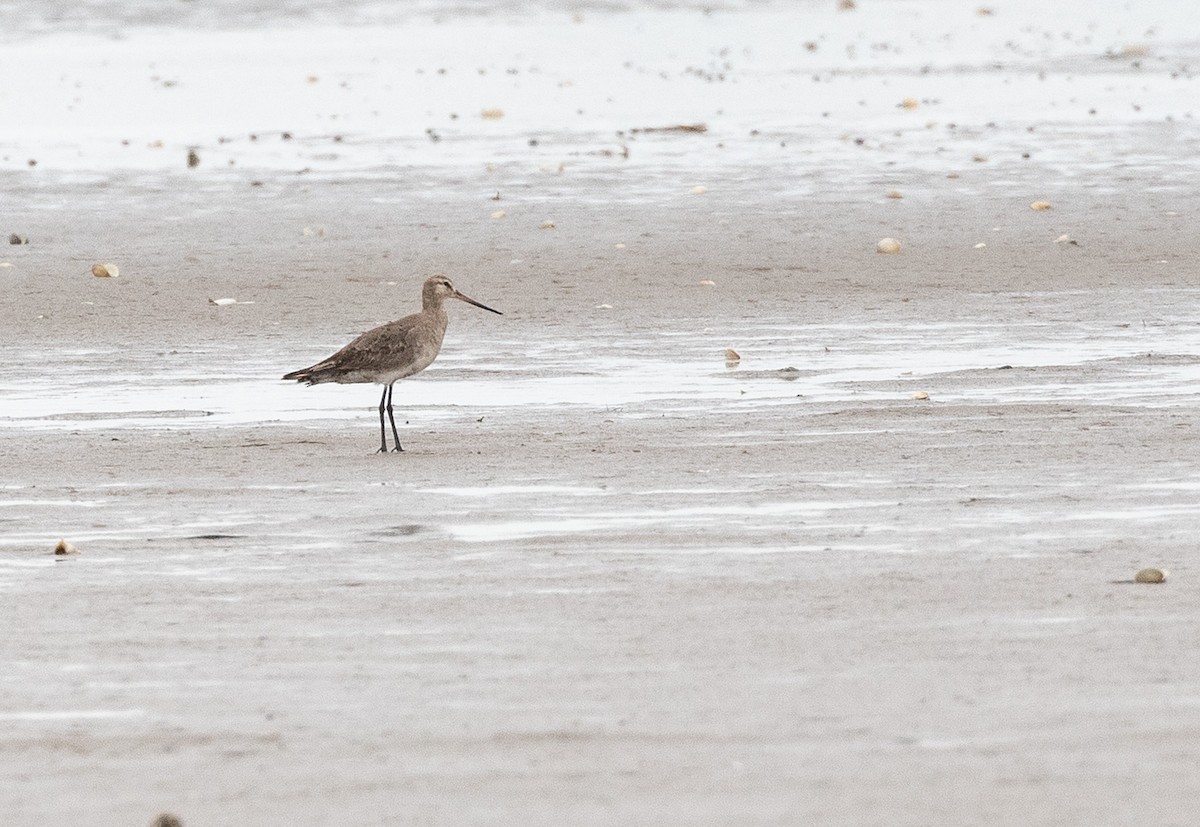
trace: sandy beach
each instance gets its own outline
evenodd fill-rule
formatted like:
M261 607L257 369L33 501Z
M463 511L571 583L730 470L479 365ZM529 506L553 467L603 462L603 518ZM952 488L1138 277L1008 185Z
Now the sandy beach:
M0 822L141 825L168 811L188 825L505 824L1186 825L1200 802L1200 676L1196 538L1200 523L1200 353L1196 48L1181 4L1059 6L861 1L853 12L829 3L783 6L564 8L256 4L251 11L188 9L175 21L94 2L51 16L27 9L0 54L0 109L22 114L0 125L0 242L0 287L0 593ZM394 391L405 454L376 456L378 387L285 384L278 376L322 358L366 328L417 310L420 281L439 271L504 317L456 304L439 361ZM1132 582L1146 566L1170 572L1160 586ZM118 278L92 277L93 262L118 264ZM875 252L882 237L899 239L899 255ZM703 122L706 131L634 131ZM60 537L81 552L55 558Z

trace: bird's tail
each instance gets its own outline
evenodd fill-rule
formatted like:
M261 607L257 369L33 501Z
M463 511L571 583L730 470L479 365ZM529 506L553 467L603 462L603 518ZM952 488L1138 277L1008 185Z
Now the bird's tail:
M319 364L314 366L298 370L286 374L281 378L284 380L293 380L311 385L320 383L328 380L325 375L325 372Z

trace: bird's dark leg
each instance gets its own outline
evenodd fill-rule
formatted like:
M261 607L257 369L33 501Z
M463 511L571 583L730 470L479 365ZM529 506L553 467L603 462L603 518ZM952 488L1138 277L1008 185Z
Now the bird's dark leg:
M381 447L377 453L387 453L388 449L386 441L386 432L384 420L385 402L387 400L389 392L391 386L389 385L384 387L383 395L382 395L379 407L379 412L381 432Z
M387 385L387 402L386 409L393 433L395 445L394 452L403 452L399 439L393 413L392 401L393 385Z

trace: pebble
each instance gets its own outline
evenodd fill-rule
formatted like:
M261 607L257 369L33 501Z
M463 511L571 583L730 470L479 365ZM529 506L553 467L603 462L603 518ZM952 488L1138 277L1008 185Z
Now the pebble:
M79 551L77 547L64 539L60 539L54 549L54 554L58 556L63 556L77 554Z
M1139 583L1147 583L1156 584L1165 582L1167 578L1167 571L1155 568L1146 568L1137 572L1135 576L1135 581Z

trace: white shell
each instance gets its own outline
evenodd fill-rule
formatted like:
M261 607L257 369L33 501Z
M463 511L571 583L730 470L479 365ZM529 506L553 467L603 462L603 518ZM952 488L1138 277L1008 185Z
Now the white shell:
M221 298L217 299L209 299L210 304L218 306L225 306L237 304L237 300L234 298Z
M900 253L901 245L899 241L894 238L888 237L880 240L877 244L877 250L879 253L892 254Z
M1035 211L1044 211L1052 209L1050 202L1042 200L1031 202L1030 208Z
M1135 576L1135 581L1139 583L1163 583L1167 578L1167 571L1155 568L1147 568L1139 571Z
M928 392L920 391L913 394L912 399L917 400L928 400L929 396Z
M702 185L698 185L691 188L691 193L697 195L701 195L707 193L707 188Z
M57 544L54 550L54 554L60 556L75 554L79 552L78 548L68 541L64 539L60 539Z

